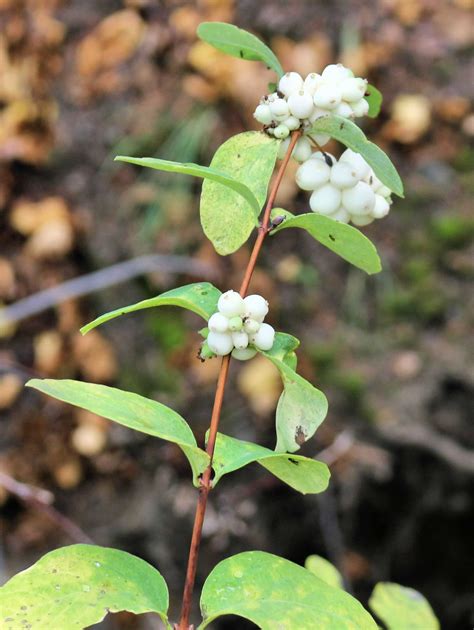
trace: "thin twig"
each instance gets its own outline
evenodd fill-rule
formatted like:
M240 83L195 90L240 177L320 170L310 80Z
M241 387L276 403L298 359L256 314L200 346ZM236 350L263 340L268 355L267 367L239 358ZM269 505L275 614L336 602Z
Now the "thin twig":
M189 554L183 597L181 613L179 624L175 625L176 630L191 630L189 620L196 573L199 549L208 496L212 486L211 482L213 457L224 393L230 362L230 354L223 358L218 378L207 446L206 450L210 458L209 464L202 476ZM263 242L269 231L271 210L282 179L293 150L301 132L297 131L293 133L291 142L272 186L264 212L263 219L246 268L239 292L243 298L248 289Z
M14 495L27 505L36 509L46 515L58 526L69 535L70 538L76 542L87 543L91 544L93 541L83 530L70 519L52 506L54 500L54 496L50 491L20 482L4 472L0 471L0 486L4 487L10 494Z
M68 281L36 293L4 308L0 309L0 325L13 324L40 313L66 300L80 297L126 281L143 274L157 271L169 273L182 273L200 277L213 278L217 276L215 267L192 258L180 256L154 255L146 255L113 265Z

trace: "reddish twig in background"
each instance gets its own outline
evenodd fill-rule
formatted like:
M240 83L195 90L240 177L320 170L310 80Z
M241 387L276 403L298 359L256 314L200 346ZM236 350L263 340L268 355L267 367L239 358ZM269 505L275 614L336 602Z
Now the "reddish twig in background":
M54 499L54 495L47 490L35 487L18 481L4 472L0 471L0 485L27 505L32 507L40 511L50 518L54 523L67 533L70 538L76 542L93 544L92 539L77 525L67 517L52 506Z
M198 554L201 540L208 495L212 487L212 469L214 449L215 445L230 361L230 355L226 355L222 361L217 383L206 451L210 458L209 464L202 476L190 548L179 624L175 624L176 630L192 630L189 620L197 566ZM280 184L296 143L301 134L299 130L292 134L290 144L271 188L257 237L250 256L239 291L240 295L244 297L248 289L262 245L270 229L270 215Z

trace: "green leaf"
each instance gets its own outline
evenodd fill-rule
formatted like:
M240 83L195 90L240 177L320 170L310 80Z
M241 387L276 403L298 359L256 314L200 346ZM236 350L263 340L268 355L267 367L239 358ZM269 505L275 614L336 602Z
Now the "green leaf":
M227 474L254 462L258 463L282 481L303 494L309 493L313 494L321 492L327 488L330 476L329 470L325 464L316 460L296 455L277 453L269 449L254 443L240 440L218 433L213 462L214 475L213 482L214 487L223 475Z
M356 599L341 589L330 587L305 569L291 562L268 553L253 551L238 554L219 563L209 575L204 585L201 597L201 608L204 620L198 630L203 630L215 619L224 615L235 615L250 620L263 630L343 630L377 630L377 626L369 614Z
M94 328L119 316L144 309L161 306L177 306L191 311L199 315L207 321L210 317L217 309L217 302L221 294L219 290L210 283L205 282L201 283L195 283L176 288L159 295L153 298L141 301L135 304L120 308L102 315L80 329L81 333L85 334Z
M369 606L373 611L387 626L388 630L439 630L440 625L429 603L424 596L414 589L405 587L395 583L381 582L376 585L369 601Z
M276 421L277 443L274 451L292 453L298 450L304 442L311 438L326 416L328 408L328 403L324 394L295 372L291 352L287 353L280 348L280 344L291 342L291 336L287 335L285 339L277 335L273 348L267 352L260 352L265 356L276 366L280 373L284 386L284 390L279 399L276 412Z
M211 45L215 48L231 56L246 60L257 61L261 61L269 68L275 71L280 78L284 73L279 61L271 49L265 45L262 41L252 34L231 24L220 22L202 22L197 29L197 34L199 38Z
M380 111L383 99L382 93L373 85L369 84L367 87L365 99L368 102L369 106L368 116L373 118L377 117Z
M314 122L309 134L324 133L341 142L349 148L356 152L361 154L373 170L376 176L392 191L403 198L403 184L397 171L388 156L376 145L368 140L360 128L351 121L346 118L335 115L330 115L319 118Z
M140 158L124 156L116 156L114 161L120 161L157 170L189 175L205 179L217 183L230 189L239 196L243 197L247 204L253 208L256 213L259 213L260 207L255 196L248 186L225 172L220 172L216 169L191 163L181 163L155 158Z
M344 588L342 576L336 567L330 562L324 558L318 555L311 555L306 558L305 564L305 568L316 576L321 580L330 586L338 588Z
M372 242L360 231L353 227L317 213L310 213L290 217L288 212L287 218L273 231L272 235L284 229L297 227L306 230L312 237L350 263L370 274L378 273L381 269L381 263L376 249Z
M297 363L297 359L295 351L300 345L300 341L295 337L286 333L276 332L274 342L272 348L266 352L266 355L282 362L295 371Z
M183 451L192 467L195 484L198 488L198 477L205 469L210 461L208 455L198 447L192 431L184 419L175 411L160 403L130 392L123 391L112 387L71 380L32 379L26 385L64 402L77 406L127 427L177 444Z
M20 628L33 628L39 630L78 630L100 622L110 613L126 611L137 614L152 612L157 613L165 623L166 628L172 628L167 621L168 591L165 581L159 572L144 560L122 551L91 545L78 544L58 549L47 554L32 566L13 577L0 590L0 626L5 630L16 630Z
M246 241L258 222L258 216L267 196L268 185L276 162L279 141L268 137L265 133L250 131L231 137L218 148L211 162L211 167L232 176L250 189L257 200L257 206L249 204L247 200L230 189L215 181L205 180L202 189L200 208L201 223L206 236L210 239L219 254L226 255L235 251Z

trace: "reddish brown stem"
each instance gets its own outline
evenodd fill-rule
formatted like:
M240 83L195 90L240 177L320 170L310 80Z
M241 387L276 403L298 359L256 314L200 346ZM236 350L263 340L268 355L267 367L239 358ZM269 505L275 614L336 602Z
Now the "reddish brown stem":
M197 566L198 556L208 496L212 486L212 468L214 451L224 394L230 363L230 355L226 355L222 360L217 383L206 451L210 458L210 463L202 475L196 512L190 548L179 624L175 625L176 630L192 630L189 620ZM290 144L278 171L270 192L256 240L254 244L239 292L244 297L248 289L263 242L269 231L270 223L270 214L282 179L293 150L301 132L296 130L292 136Z

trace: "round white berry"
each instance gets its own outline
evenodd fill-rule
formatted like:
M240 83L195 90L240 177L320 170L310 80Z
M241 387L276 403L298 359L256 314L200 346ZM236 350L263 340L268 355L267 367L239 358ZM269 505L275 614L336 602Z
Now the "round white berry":
M269 324L263 323L259 330L256 334L252 336L251 340L255 347L260 350L267 351L271 349L274 343L275 331Z
M252 358L257 354L257 350L255 348L247 347L248 348L241 349L235 348L232 352L232 357L238 360L244 361L248 360Z
M341 81L347 78L353 77L353 73L350 69L345 67L343 64L339 63L340 64L330 64L323 70L322 75L323 79L327 81L328 80L336 82Z
M312 151L312 147L309 139L303 136L304 137L299 138L293 151L292 156L295 160L299 162L303 162L307 160L311 155Z
M342 99L347 102L352 103L356 102L363 98L365 94L367 86L367 80L360 78L349 78L344 80L341 84Z
M303 90L300 90L291 94L288 99L288 104L291 114L296 117L302 119L307 118L311 113L313 109L313 103L312 96L308 93Z
M264 125L269 125L272 121L272 113L269 106L264 104L260 104L262 105L258 105L253 115L255 119L259 122Z
M301 122L297 117L293 116L290 116L284 120L283 123L290 131L293 131L299 129Z
M222 313L216 312L210 318L208 322L209 331L221 333L228 331L229 321Z
M322 81L321 75L317 73L311 73L307 75L304 81L303 87L305 91L314 96L314 93L321 83Z
M355 225L361 227L371 224L374 220L374 217L371 215L365 215L363 216L351 216L351 222Z
M229 318L244 314L245 310L245 306L244 301L240 294L233 290L229 290L221 295L219 299L217 304L219 312Z
M354 114L352 108L348 103L342 102L337 106L335 110L335 114L345 118L350 118L354 117Z
M232 350L234 346L231 334L229 333L225 333L213 332L211 331L207 338L207 343L211 351L215 354L219 356L223 356L229 354Z
M359 102L351 103L351 105L354 116L359 117L366 116L369 110L369 105L365 98L363 98L358 101Z
M290 132L287 126L283 124L279 124L274 130L274 134L275 138L280 139L284 139L288 137Z
M233 332L232 335L232 342L235 348L239 349L243 349L247 347L249 342L249 338L247 334L243 331L238 331L240 332Z
M343 189L353 187L359 180L355 171L348 162L339 162L332 167L330 175L330 180L333 185L340 189Z
M228 330L232 332L237 332L241 330L242 330L243 325L243 321L241 317L237 316L233 317L228 320Z
M371 213L375 203L375 194L367 183L360 181L353 187L342 191L342 204L347 211L352 215L367 215Z
M348 149L340 156L339 160L340 162L349 163L355 172L358 179L363 179L369 175L371 170L370 167L364 159L360 154L355 152L350 149Z
M278 90L288 97L293 93L299 91L303 85L303 81L302 76L295 72L287 72L280 80L278 86Z
M316 107L327 109L335 109L341 103L341 91L337 85L330 83L324 83L319 86L314 94L313 101Z
M273 116L278 120L286 118L289 116L289 109L288 104L286 100L278 97L275 101L270 104L270 109Z
M371 213L374 218L379 219L384 217L388 214L390 209L390 205L386 199L382 196L378 194L375 194L375 203Z
M311 159L304 162L296 171L295 177L297 185L303 190L315 190L322 185L329 181L331 174L331 168L323 161L319 159Z
M326 215L332 214L339 209L341 202L341 190L330 184L325 184L320 188L313 192L310 198L309 203L312 211L315 212Z
M246 319L244 323L244 330L247 334L251 335L255 334L259 330L261 323L261 322L251 318L246 318Z
M348 223L350 219L350 214L342 207L335 211L337 212L331 214L330 217L331 218L340 222L344 223Z
M263 322L264 319L268 312L269 308L268 302L262 296L255 294L248 296L244 298L245 310L245 316L252 319L256 320L258 322Z

